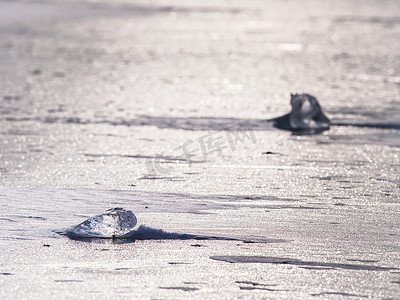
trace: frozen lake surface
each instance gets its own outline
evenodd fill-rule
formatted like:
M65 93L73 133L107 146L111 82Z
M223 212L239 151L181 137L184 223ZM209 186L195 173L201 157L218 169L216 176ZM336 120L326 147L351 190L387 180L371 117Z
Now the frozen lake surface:
M142 299L212 298L277 299L398 299L400 295L400 60L399 52L400 8L398 1L255 1L119 1L0 1L0 229L0 294L2 299L27 298L65 298L132 297ZM59 233L115 206L133 211L138 221L135 239L127 241L99 240L73 240ZM304 135L274 128L268 120L290 113L290 93L308 93L315 96L332 122L330 130L316 135Z

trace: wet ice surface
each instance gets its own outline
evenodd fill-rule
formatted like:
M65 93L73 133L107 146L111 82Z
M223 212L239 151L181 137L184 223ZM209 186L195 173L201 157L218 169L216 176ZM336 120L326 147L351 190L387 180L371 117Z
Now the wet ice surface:
M72 288L79 288L90 297L93 292L105 294L124 293L139 295L145 298L156 295L177 298L187 296L176 292L200 292L190 296L199 297L223 293L228 298L240 295L249 297L260 296L259 292L269 293L265 296L274 298L289 297L308 297L308 295L329 293L363 295L374 298L398 294L397 278L399 273L399 212L397 203L375 203L342 197L327 199L303 195L293 199L264 195L211 195L125 191L1 188L1 202L4 208L1 220L2 248L7 255L2 256L2 272L9 285L2 290L7 293L12 286L18 286L20 293L43 294L43 285L57 294L63 294ZM130 207L139 220L134 230L145 235L141 238L136 235L136 241L101 240L76 241L60 236L54 230L77 224L110 206ZM208 274L221 274L219 279L210 279ZM29 278L37 283L33 286L21 278ZM220 240L195 238L217 236ZM45 273L36 278L38 268ZM107 289L102 286L106 281ZM105 281L99 279L100 274Z
M224 237L217 237L196 235L180 233L175 233L167 232L161 229L152 228L144 225L135 228L137 221L136 217L133 213L122 208L114 208L108 210L104 213L89 218L83 222L64 231L59 231L57 232L72 239L89 242L98 242L98 239L110 239L124 242L133 242L137 240L161 240L165 239L188 240L241 240L237 239ZM263 242L281 242L278 240L268 240L264 239ZM244 240L247 242L258 242L256 241Z
M400 163L399 96L400 68L398 56L399 8L397 1L367 1L360 8L359 1L341 1L327 4L317 1L232 1L228 3L216 1L155 1L150 4L144 1L50 2L2 2L0 12L0 195L2 210L0 219L2 256L0 274L2 298L42 297L43 293L74 298L74 291L87 298L103 295L128 294L140 298L293 298L399 298L399 209ZM102 240L86 243L61 236L56 232L79 223L112 207L123 207L135 213L142 236L132 243L122 244ZM319 135L300 135L274 129L268 120L290 112L290 92L315 94L332 124L331 129ZM210 147L210 138L221 143L222 149ZM218 240L185 239L197 236L222 238Z

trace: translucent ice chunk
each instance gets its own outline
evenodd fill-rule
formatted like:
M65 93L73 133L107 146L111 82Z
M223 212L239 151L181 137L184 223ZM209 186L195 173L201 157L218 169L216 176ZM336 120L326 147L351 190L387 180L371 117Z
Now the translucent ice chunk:
M115 208L107 210L104 214L97 215L88 219L85 221L73 227L66 232L68 236L80 238L118 238L122 237L132 231L137 223L137 218L133 213L122 208Z
M291 94L291 102L292 110L289 117L290 121L290 128L300 130L315 129L328 129L330 126L330 121L324 114L316 98L310 95L306 94Z

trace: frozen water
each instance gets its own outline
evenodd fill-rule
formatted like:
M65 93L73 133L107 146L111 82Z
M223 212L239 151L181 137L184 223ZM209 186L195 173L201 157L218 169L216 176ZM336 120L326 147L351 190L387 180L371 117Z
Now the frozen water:
M118 238L123 236L127 234L133 230L137 223L137 218L133 213L122 208L114 208L108 210L103 214L97 215L88 219L76 226L68 230L66 234L71 237L90 238Z
M316 98L310 95L306 94L296 94L291 96L291 102L292 110L290 114L290 125L295 129L328 129L330 125L330 121L323 113L321 107L318 102Z
M39 298L46 294L61 298L91 298L101 295L111 298L122 294L140 299L161 298L192 298L237 298L302 299L365 295L370 299L399 298L400 285L396 284L400 262L399 251L400 122L400 65L398 45L400 7L397 1L347 1L317 1L219 0L191 1L173 0L25 1L1 1L0 24L0 175L1 287L2 299ZM90 229L90 222L76 226L70 233L95 235L95 243L83 243L55 234L53 229L68 228L114 207L130 208L141 221L127 234L136 243L126 243L120 239L99 239ZM316 96L332 122L330 130L318 135L303 135L290 124L290 91L304 91ZM248 139L233 146L228 139L242 123L253 129L257 142ZM276 239L287 241L279 243L246 243L238 241L186 239L219 236L249 241ZM287 114L281 120L295 134L273 129L269 119ZM255 282L254 288L276 284L276 291L242 289L250 287L236 282ZM198 287L192 293L160 287ZM155 176L149 176L148 162L160 167ZM342 267L351 264L368 266L361 269ZM300 112L313 111L310 102ZM188 155L180 150L187 145ZM105 223L92 219L96 226ZM395 270L370 270L376 267ZM248 261L240 264L225 261Z
M295 131L313 131L320 132L329 129L331 123L329 119L325 116L320 105L315 97L308 94L292 94L290 103L292 107L292 109L290 113L281 117L272 120L275 127Z
M165 239L184 240L194 239L195 240L231 240L270 243L276 243L285 242L284 240L263 238L247 239L229 237L215 236L197 235L181 233L169 232L159 229L143 225L140 226L136 229L134 229L137 223L137 218L133 213L122 208L115 208L107 210L104 214L102 214L92 217L64 232L57 232L72 239L92 241L92 239L106 238L132 240L161 240Z

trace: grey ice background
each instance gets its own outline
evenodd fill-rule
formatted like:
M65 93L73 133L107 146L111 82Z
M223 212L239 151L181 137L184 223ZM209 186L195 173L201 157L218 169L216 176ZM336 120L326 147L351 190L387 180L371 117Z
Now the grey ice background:
M396 1L217 1L0 1L0 164L1 232L0 291L2 298L89 298L127 295L138 298L199 298L338 299L347 298L396 299L400 297L399 249L400 61L399 57L400 3ZM141 224L173 232L235 238L259 243L224 241L147 240L128 244L81 243L60 236L53 231L66 228L116 205L134 210ZM273 129L265 120L288 113L290 92L307 92L316 95L333 122L358 126L334 126L322 135L303 136ZM234 128L244 122L252 127L256 142L249 140L207 156L199 148L190 160L175 158L181 153L175 149L191 139L198 148L198 141L208 135L225 138L227 128ZM145 163L156 161L161 152L165 154L160 166L170 168L169 173L149 174Z

